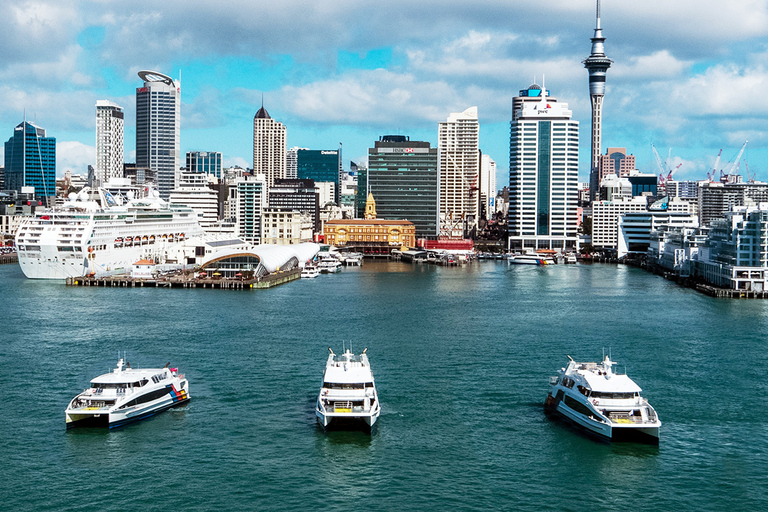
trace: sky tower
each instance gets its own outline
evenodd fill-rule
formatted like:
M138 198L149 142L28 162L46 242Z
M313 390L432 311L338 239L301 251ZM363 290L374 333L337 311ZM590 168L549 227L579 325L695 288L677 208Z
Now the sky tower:
M605 56L604 43L605 39L602 35L600 19L600 0L597 0L596 27L592 39L591 55L582 62L589 73L589 83L592 111L590 189L590 200L594 200L599 189L598 176L598 161L601 151L602 127L602 106L605 90L606 72L613 62Z

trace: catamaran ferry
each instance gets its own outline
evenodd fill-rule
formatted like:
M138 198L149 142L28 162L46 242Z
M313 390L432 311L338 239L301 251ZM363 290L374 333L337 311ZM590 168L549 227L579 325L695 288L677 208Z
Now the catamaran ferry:
M127 272L133 263L141 259L156 260L164 255L169 246L189 238L205 235L194 211L189 207L170 204L160 199L156 191L150 190L146 197L134 198L130 191L126 201L103 188L93 189L86 187L77 194L73 193L62 206L41 212L23 221L16 235L16 243L20 268L29 279L62 279L87 275L102 276Z

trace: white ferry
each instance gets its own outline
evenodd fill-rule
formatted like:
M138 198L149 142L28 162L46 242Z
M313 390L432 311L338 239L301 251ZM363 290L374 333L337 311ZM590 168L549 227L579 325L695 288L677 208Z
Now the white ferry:
M169 408L183 404L190 399L188 382L183 374L179 374L176 368L167 368L143 369L125 368L122 357L113 371L94 378L90 383L90 387L72 399L65 412L66 424L67 428L80 427L103 427L114 428L147 418Z
M602 363L588 362L576 362L569 357L570 361L567 368L563 368L549 381L552 387L545 402L545 409L551 413L556 413L603 439L623 441L636 441L658 444L661 423L654 408L641 395L641 388L626 375L614 373L612 367L616 364L607 357Z
M533 253L510 255L507 260L510 264L527 265L532 265L541 266L554 264L554 260L552 258Z
M156 191L150 190L147 197L135 199L130 191L125 201L121 196L115 197L105 189L91 189L87 187L76 194L70 194L69 200L56 209L39 212L23 221L15 236L20 267L28 278L43 279L62 279L87 275L101 276L128 272L135 261L142 259L156 260L164 255L166 248L185 239L205 235L192 209L167 203L159 198Z
M321 273L335 273L341 271L342 263L336 257L328 255L322 257L318 263L317 267Z
M305 279L310 278L315 278L319 275L320 271L317 266L307 263L302 269L300 277Z
M337 355L329 348L330 353L325 368L322 387L316 404L316 415L319 423L325 428L331 428L347 426L356 427L363 427L370 430L376 422L380 414L380 406L369 361L365 349L360 355L354 355L347 349L342 355Z

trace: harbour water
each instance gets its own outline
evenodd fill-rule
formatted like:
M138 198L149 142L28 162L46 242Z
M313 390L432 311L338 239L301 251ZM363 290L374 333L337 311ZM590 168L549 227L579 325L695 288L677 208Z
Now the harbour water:
M377 262L263 291L133 288L72 288L60 283L26 280L16 265L0 265L0 315L3 333L0 348L0 502L4 510L451 510L756 510L768 507L768 424L766 420L768 301L715 300L636 269L609 265L512 266L490 260L459 268ZM567 354L582 360L600 360L605 349L644 390L663 422L660 446L600 443L543 414L548 378L567 361ZM65 430L64 410L69 399L88 385L89 379L114 367L119 349L134 366L161 366L169 361L189 377L192 400L187 406L119 430ZM373 436L358 432L324 432L316 426L313 410L328 347L339 353L344 343L356 352L367 347L382 403L382 413Z

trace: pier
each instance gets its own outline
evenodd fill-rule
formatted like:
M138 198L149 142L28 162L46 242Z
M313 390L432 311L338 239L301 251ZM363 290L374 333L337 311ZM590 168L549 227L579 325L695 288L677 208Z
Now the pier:
M18 254L14 252L15 253L11 253L0 255L0 264L7 264L18 263Z
M300 279L301 269L297 268L267 275L260 278L246 279L239 279L225 278L221 279L211 278L195 278L183 275L152 279L133 278L125 275L100 277L85 276L81 277L70 277L66 279L66 286L124 287L128 288L145 287L168 288L194 288L239 290L266 289Z

